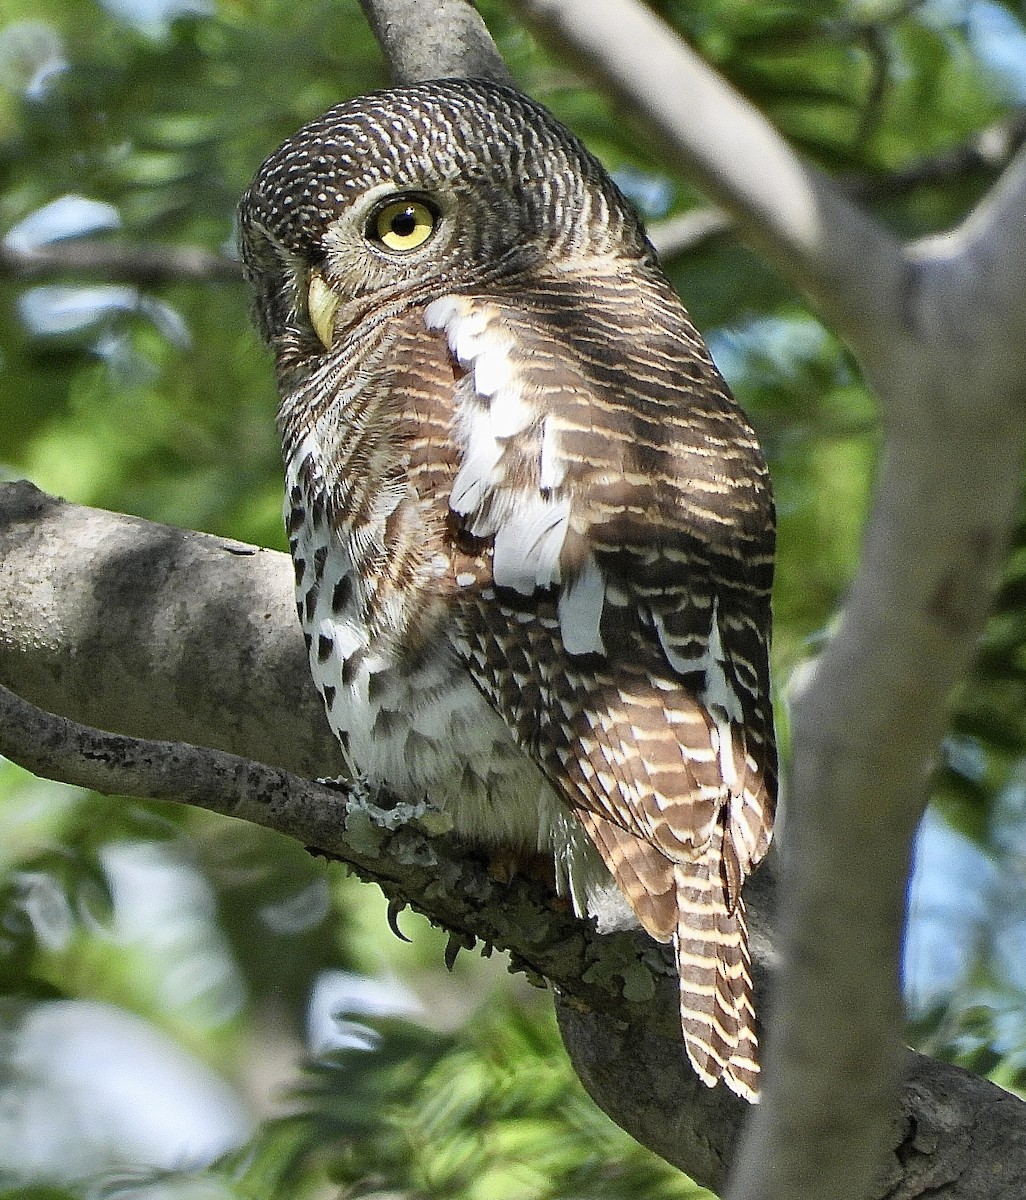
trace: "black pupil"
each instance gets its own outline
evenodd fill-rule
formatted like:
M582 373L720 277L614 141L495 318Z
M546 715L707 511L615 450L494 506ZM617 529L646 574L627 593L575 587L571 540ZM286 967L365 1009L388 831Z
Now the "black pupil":
M411 205L396 213L390 222L391 230L396 236L404 238L411 236L417 228L417 220L415 208Z

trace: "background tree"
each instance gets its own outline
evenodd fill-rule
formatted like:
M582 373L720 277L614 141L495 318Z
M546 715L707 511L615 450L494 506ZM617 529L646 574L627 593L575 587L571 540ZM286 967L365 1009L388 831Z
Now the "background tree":
M738 1197L862 1195L884 1144L893 1151L873 1195L1015 1196L1022 1183L1023 1116L1018 1102L956 1071L914 1060L899 1123L889 1129L903 1038L895 965L909 843L956 681L962 676L1017 514L1023 430L1022 94L1026 55L1017 4L591 3L481 4L516 81L586 136L649 218L686 301L769 449L782 513L775 656L779 684L789 680L795 764L778 947L801 970L781 981L770 1043L770 1092L745 1145ZM217 534L215 542L45 502L22 487L7 488L0 572L0 677L30 701L102 728L224 749L308 775L330 772L333 751L305 682L282 561L223 538L280 547L278 466L268 365L247 326L246 297L226 248L234 202L256 164L283 136L336 100L387 80L370 32L353 5L126 4L9 2L0 32L4 391L3 452L13 471L76 501ZM511 1016L505 998L466 1024L467 998L494 995L496 976L464 957L455 989L433 970L442 946L418 932L416 951L391 943L366 891L315 865L292 843L192 812L49 790L6 768L2 969L6 993L9 1184L61 1183L132 1160L170 1164L184 1124L136 1145L95 1100L112 1092L94 1077L80 1112L97 1120L57 1145L45 1102L61 1076L42 1050L52 1039L141 1047L154 1033L127 1020L135 1012L161 1030L162 1073L203 1090L201 1157L248 1146L199 1178L134 1182L137 1194L316 1194L326 1177L365 1188L466 1196L687 1190L595 1118L569 1076L549 1074L554 1033L535 1001ZM139 795L177 796L260 821L350 859L463 936L494 940L591 1007L560 1006L564 1033L582 1078L622 1124L699 1179L719 1187L742 1107L678 1074L667 1056L667 990L634 940L590 940L527 886L502 896L463 851L360 810L341 836L337 797L221 756L97 737L50 722L8 697L3 751L46 774ZM1023 740L1021 566L1012 552L978 666L962 689L933 789L942 817L977 843L958 843L974 901L1003 915L948 974L914 972L923 1044L1016 1083L1022 1055L1021 978L1014 963ZM353 1031L313 1021L313 1049L337 1051L308 1074L288 1117L252 1128L268 1110L269 1076L293 1080L305 1013L341 1006L396 1015L409 1000L331 973L339 965L375 974L409 965L449 1034L386 1025L372 1054L344 1048ZM500 70L466 5L367 4L396 67L408 75Z

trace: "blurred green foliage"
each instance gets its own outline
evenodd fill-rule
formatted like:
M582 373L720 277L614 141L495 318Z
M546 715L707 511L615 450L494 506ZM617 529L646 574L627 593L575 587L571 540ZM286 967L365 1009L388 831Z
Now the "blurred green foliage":
M558 1036L549 1023L502 1003L492 1003L455 1034L443 1038L408 1024L383 1023L372 1032L373 1051L345 1050L310 1067L296 1094L303 1116L280 1119L267 1127L257 1149L235 1158L240 1182L254 1187L253 1195L288 1194L309 1175L312 1162L346 1193L404 1195L456 1200L520 1200L525 1197L567 1196L611 1200L627 1195L644 1195L656 1200L695 1200L703 1194L651 1156L625 1141L557 1064L561 1054Z
M412 947L389 934L380 897L278 838L204 815L48 785L0 763L0 1200L50 1200L82 1196L186 1198L377 1194L496 1200L542 1197L696 1196L700 1194L613 1128L587 1101L562 1058L546 1004L495 965L464 954L451 978L440 969L444 938L416 916L403 918ZM177 243L230 254L234 205L259 161L287 134L334 102L388 81L355 0L1 0L0 5L0 237L66 195L108 205L98 236L111 247ZM10 272L0 280L0 470L78 501L282 548L280 468L269 363L250 326L245 288L232 280L125 281L75 272L27 282ZM926 235L960 219L993 178L977 166L915 183L915 168L1014 111L1026 92L1026 41L1020 4L883 0L653 0L653 4L808 156L838 175L904 236ZM879 444L874 403L845 347L766 266L726 234L677 254L667 267L762 438L772 464L781 519L774 664L779 687L817 649L855 568ZM48 1078L30 1038L33 1013L81 1013L84 1000L137 1018L231 1090L239 1106L218 1164L191 1167L170 1123L150 1173L133 1171L138 1144L114 1126L100 1139L66 1088L36 1111L24 1098ZM975 677L964 687L938 792L946 814L996 862L1018 862L1016 846L992 837L995 812L1015 801L1026 739L1026 548L1014 552ZM585 137L651 220L701 205L702 197L631 121L522 29L497 0L480 5L518 79ZM428 1024L379 1020L364 1049L321 1048L303 1064L312 996L339 968L388 981L398 997L412 989L428 1007ZM1005 1081L1018 1079L1022 993L1005 987L1020 1032L1000 1032L977 1004L932 1008L919 1030L932 1049L1005 1070ZM49 1119L78 1134L79 1167L37 1148L53 1135ZM169 1057L162 1089L169 1105L184 1088ZM976 984L994 986L993 960L981 956Z

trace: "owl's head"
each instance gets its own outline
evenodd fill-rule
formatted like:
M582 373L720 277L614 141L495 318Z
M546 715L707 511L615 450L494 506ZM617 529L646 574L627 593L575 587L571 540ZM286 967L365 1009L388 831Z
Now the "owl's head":
M406 305L511 279L548 261L578 260L591 255L645 257L648 249L636 215L595 157L543 108L512 89L484 81L452 79L372 93L340 105L298 131L263 163L240 205L242 255L257 295L257 313L264 337L276 347L330 345L337 333L372 315L399 311Z

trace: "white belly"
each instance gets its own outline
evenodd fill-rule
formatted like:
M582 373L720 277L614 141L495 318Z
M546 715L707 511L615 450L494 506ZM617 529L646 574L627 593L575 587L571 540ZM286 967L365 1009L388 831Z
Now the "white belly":
M351 773L383 787L409 803L426 801L449 816L455 831L471 840L553 855L558 889L572 897L576 911L598 917L601 928L634 921L583 828L555 793L537 765L514 740L508 726L474 684L454 649L454 629L413 664L401 659L388 632L374 636L360 615L362 601L349 548L336 532L306 524L293 537L293 558L305 564L296 586L297 605L307 638L312 677L324 700L327 718L342 746Z
M425 799L451 816L455 830L471 838L529 849L552 849L552 827L559 803L538 767L514 742L508 728L462 669L448 637L413 666L400 661L388 634L374 638L359 614L360 603L349 552L337 535L306 527L299 532L293 556L307 564L297 586L297 603L308 640L312 676L324 700L329 723L340 740L351 771L413 803Z

